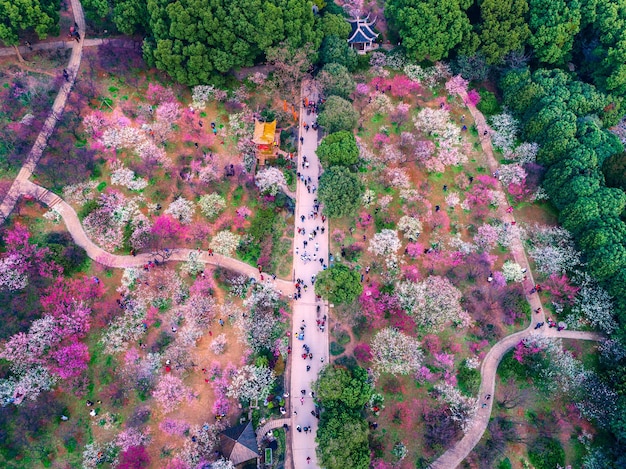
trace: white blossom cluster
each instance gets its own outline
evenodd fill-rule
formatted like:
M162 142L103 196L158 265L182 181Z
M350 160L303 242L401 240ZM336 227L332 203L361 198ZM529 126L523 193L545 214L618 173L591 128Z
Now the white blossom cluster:
M227 396L246 401L257 400L261 401L268 397L275 380L275 376L273 371L265 366L245 365L237 370L229 386Z
M215 253L220 254L226 256L231 256L238 247L241 241L241 236L237 234L231 232L227 230L223 230L215 234L209 243L209 247L215 251Z
M273 167L268 167L268 168L258 171L255 177L255 183L261 193L267 194L274 196L277 194L280 188L285 186L286 184L285 178L283 173L280 169Z
M198 85L192 88L192 107L198 109L204 108L206 105L206 103L214 97L215 89L215 85Z
M504 112L504 113L492 116L490 120L492 130L491 135L492 144L496 147L502 150L505 155L511 154L515 146L519 130L519 123L517 119L513 117L510 113Z
M145 315L145 309L130 301L127 305L123 313L112 320L111 324L104 334L100 341L104 346L105 353L114 354L125 350L128 346L128 342L137 340L147 331L144 325Z
M143 178L138 178L133 171L126 167L119 161L115 161L111 166L111 184L116 185L121 185L128 188L128 189L138 191L143 189L148 186L148 181Z
M471 425L472 420L478 409L478 403L476 398L471 398L463 395L457 388L445 383L435 384L435 389L439 395L439 398L448 404L450 411L451 419L459 424L463 432L467 433Z
M364 193L362 197L362 203L365 207L369 207L375 200L376 194L373 190L369 189L367 189Z
M417 240L419 236L422 231L422 223L416 218L408 215L404 215L399 219L397 227L400 231L404 232L404 237L412 241Z
M571 309L572 313L577 316L582 317L592 326L598 328L609 335L617 328L617 324L614 318L614 310L613 299L606 290L601 287L587 274L581 274L578 280L580 288L576 296L574 304Z
M372 347L373 361L378 371L382 373L399 374L405 375L416 371L420 368L423 358L423 354L418 340L399 331L397 329L388 327L378 331L374 337L371 345Z
M73 185L68 185L63 188L63 197L66 202L71 203L83 204L88 201L93 199L95 196L95 190L98 184L94 181L87 181L89 182L80 183Z
M508 260L503 263L502 269L502 273L507 282L523 282L525 275L521 266L515 262Z
M28 275L22 268L23 258L17 253L9 253L0 259L0 291L3 290L14 291L24 289L28 284Z
M382 231L374 235L369 244L368 251L372 252L377 255L384 256L388 256L395 255L402 245L396 231L389 229L383 229Z
M206 194L200 197L198 204L203 215L210 219L217 215L226 208L226 200L220 194L216 193L212 193L210 194Z
M193 218L195 210L195 205L193 202L186 199L181 196L174 200L164 212L164 213L169 214L183 224L190 224Z
M498 168L499 175L499 179L505 187L511 184L521 185L525 181L527 174L523 167L519 163L510 164L502 165Z
M554 227L535 225L528 233L528 242L531 246L528 252L529 256L534 260L538 271L545 275L560 274L571 271L581 265L580 253L576 251L571 234L566 230L560 227Z
M56 208L55 206L47 211L43 214L43 217L48 220L55 224L58 224L61 220L61 215L60 213Z
M423 327L426 331L433 332L442 331L448 322L463 323L464 312L460 303L462 294L447 278L436 276L430 276L421 282L406 281L399 283L397 292L401 305L414 320L419 327Z

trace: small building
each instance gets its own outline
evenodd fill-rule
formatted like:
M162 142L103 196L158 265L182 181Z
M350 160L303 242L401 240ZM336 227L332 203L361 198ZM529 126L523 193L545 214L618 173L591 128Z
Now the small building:
M256 437L250 421L227 429L220 434L220 446L222 454L232 462L236 466L243 463L258 457L258 449Z
M348 41L349 45L360 54L364 54L379 47L374 41L378 38L379 33L375 33L372 29L376 20L369 21L369 15L366 17L346 20L350 23L352 29Z
M276 120L269 122L262 122L258 120L255 120L255 126L252 140L256 147L257 158L260 165L265 165L266 159L274 157L278 144L278 140L281 136L277 133Z

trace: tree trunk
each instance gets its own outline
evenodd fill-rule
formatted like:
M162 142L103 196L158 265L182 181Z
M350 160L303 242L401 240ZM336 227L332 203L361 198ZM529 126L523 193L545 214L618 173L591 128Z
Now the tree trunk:
M18 58L19 62L24 63L26 62L22 56L17 45L15 45L13 46L16 52L16 54Z

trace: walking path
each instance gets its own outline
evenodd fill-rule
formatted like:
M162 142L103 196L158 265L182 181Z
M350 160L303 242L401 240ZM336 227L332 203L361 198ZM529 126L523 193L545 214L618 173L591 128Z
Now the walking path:
M481 382L478 394L480 406L468 431L461 440L456 443L429 466L433 469L452 469L458 467L480 441L490 420L494 399L483 399L488 395L495 396L495 381L498 366L504 355L524 338L534 334L551 337L598 341L602 339L601 335L593 332L573 331L566 330L558 331L546 326L537 330L533 329L538 322L545 322L545 314L538 293L528 293L535 284L522 242L519 237L515 237L510 249L514 259L518 264L527 269L528 280L525 285L527 293L526 297L533 312L540 308L540 313L532 313L531 323L527 329L508 336L502 339L491 348L483 360L481 367ZM497 161L494 157L492 145L489 136L490 130L482 113L469 103L467 95L461 96L474 119L481 141L481 145L491 173L497 169L498 165ZM515 221L513 215L506 212L508 205L503 191L500 187L498 194L500 201L498 212L499 217L510 226ZM483 403L488 405L482 409Z
M137 49L141 49L141 42L130 39L122 38L101 38L85 39L81 40L82 47L95 47L106 44L110 44L117 48ZM35 51L44 50L73 49L77 44L75 40L71 39L57 41L33 43L30 50L27 46L18 46L19 51L22 56L26 56ZM8 57L16 54L15 47L4 47L0 49L0 57ZM81 29L81 36L84 36L84 29Z
M263 439L268 432L274 429L283 427L285 424L290 426L291 422L291 418L283 418L277 419L270 420L256 430L257 443L260 447Z
M107 252L95 244L88 238L74 209L57 195L42 187L28 180L19 180L18 194L30 196L58 212L62 218L75 243L84 249L90 258L106 266L116 268L141 267L149 261L154 260L157 254L153 252L141 253L135 256L125 255L115 255ZM243 262L233 258L216 254L210 255L203 250L198 257L198 261L208 264L226 268L259 280L261 275L257 269ZM167 253L167 261L188 261L191 253L199 250L177 248L159 251L159 257ZM277 288L285 295L292 294L294 290L293 282L276 278L274 282ZM266 279L269 274L263 274Z
M296 198L293 266L295 279L301 279L308 289L301 288L301 297L293 302L292 324L294 337L292 343L290 397L292 427L291 440L294 468L318 469L315 439L319 420L313 415L316 411L311 393L311 387L322 367L329 361L328 332L327 326L322 332L318 327L317 320L329 315L327 305L321 301L316 301L312 277L322 270L321 258L327 264L329 255L328 232L328 221L322 222L321 215L312 216L317 195L313 188L318 186L318 177L321 173L321 167L315 152L318 145L318 133L312 129L307 131L302 127L305 123L310 126L318 117L314 114L307 115L307 111L301 108L300 131L304 141L299 145L298 164L297 172L304 176L306 182L310 176L311 193L307 190L307 186L300 178L297 183ZM317 99L315 95L309 94L308 85L304 83L302 97ZM309 348L312 358L303 358L305 344ZM304 325L304 340L296 340L296 336ZM298 233L298 228L305 228L305 234ZM317 235L311 240L310 236L316 229ZM308 164L303 168L304 156ZM321 234L321 227L325 228L325 233ZM305 427L310 428L309 432L304 432ZM303 431L297 431L298 425Z
M67 66L68 77L61 86L53 104L52 109L41 130L27 158L8 192L0 205L0 223L4 222L13 209L20 195L20 183L30 178L47 144L48 140L63 112L67 98L73 86L81 63L83 44L85 40L85 21L82 6L79 0L71 0L72 11L82 37L80 42L73 41L72 53Z

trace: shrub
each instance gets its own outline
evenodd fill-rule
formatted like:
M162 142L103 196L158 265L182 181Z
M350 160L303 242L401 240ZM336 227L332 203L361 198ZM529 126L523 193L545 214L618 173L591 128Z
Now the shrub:
M331 342L330 345L330 354L334 356L338 356L345 352L345 348L341 345L336 342Z
M486 90L482 89L478 91L480 95L480 100L476 107L484 114L487 116L498 114L503 111L496 98L495 94Z
M529 459L532 465L537 469L551 469L565 465L565 453L559 441L553 438L539 437L531 444L528 453Z
M472 369L468 367L464 362L463 364L459 369L457 375L458 384L459 388L464 394L469 396L473 396L477 395L480 384L480 373L478 369Z

